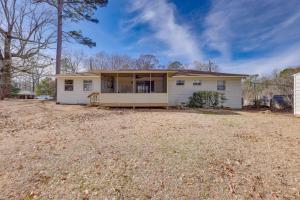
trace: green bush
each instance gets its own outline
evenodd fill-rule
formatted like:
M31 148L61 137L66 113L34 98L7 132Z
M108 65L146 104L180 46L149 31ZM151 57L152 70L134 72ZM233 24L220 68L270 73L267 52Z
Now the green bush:
M226 99L224 94L222 93L217 92L213 91L199 91L192 94L194 95L189 98L189 107L195 107L199 108L208 107L214 107L212 108L218 107L222 107L224 102Z
M50 79L52 78L46 77L45 79L41 80L39 84L38 83L35 90L36 96L45 95L54 96L55 88L55 84L54 80Z
M16 87L12 86L11 87L11 92L10 93L11 97L16 97L17 95L20 91L20 89Z

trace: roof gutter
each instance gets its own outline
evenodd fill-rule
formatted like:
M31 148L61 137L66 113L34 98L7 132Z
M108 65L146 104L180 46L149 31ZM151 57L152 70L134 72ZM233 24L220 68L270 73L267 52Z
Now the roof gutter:
M173 78L173 77L177 78L175 77L184 78L191 77L191 78L195 77L199 78L200 77L207 77L212 78L221 77L236 78L244 78L249 77L249 75L239 76L234 76L218 75L214 75L216 76L210 75L189 75L191 76L183 75L176 75L171 77Z

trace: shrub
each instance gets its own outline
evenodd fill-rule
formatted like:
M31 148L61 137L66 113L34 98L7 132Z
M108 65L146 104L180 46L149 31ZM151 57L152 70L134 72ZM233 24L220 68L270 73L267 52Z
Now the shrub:
M225 95L222 93L217 92L213 91L201 91L197 92L194 92L192 96L189 98L189 104L187 104L191 107L196 107L200 108L207 107L214 107L212 108L218 107L222 107L224 102L226 101Z
M11 89L11 93L9 94L13 97L16 97L17 95L20 91L20 89L16 87L15 88L12 84Z
M36 96L45 95L54 96L55 88L55 83L52 79L47 77L47 78L44 79L40 81L41 82L37 85L35 90Z

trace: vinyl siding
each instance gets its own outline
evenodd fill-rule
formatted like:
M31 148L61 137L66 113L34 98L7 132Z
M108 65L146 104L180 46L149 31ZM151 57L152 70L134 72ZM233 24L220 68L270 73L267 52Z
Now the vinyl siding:
M295 94L294 99L294 114L298 116L300 116L300 74L296 74L294 77L294 96Z
M217 80L226 80L226 91L218 91L220 92L224 92L225 96L228 100L225 101L224 106L232 108L242 108L241 101L242 95L241 78L218 77L210 77L212 78L204 77L178 77L174 78L169 78L168 87L169 105L174 106L181 104L183 102L187 103L190 97L194 92L201 91L217 91ZM176 86L176 80L185 80L185 84L182 86ZM193 83L194 80L201 80L203 85L198 86L194 86Z
M164 93L139 94L121 93L118 94L102 93L100 98L100 102L105 103L141 103L145 104L168 103L169 106L175 106L183 102L188 102L188 98L192 96L193 92L202 91L217 91L217 80L226 80L226 85L225 96L228 100L224 102L224 106L232 108L241 108L242 89L241 86L241 78L216 78L212 77L210 78L206 77L200 78L187 77L181 78L172 78L168 77L168 94ZM92 92L100 92L101 84L100 77L73 77L71 78L61 77L57 79L58 83L58 87L57 102L64 104L88 104L89 100L87 96ZM67 79L74 80L74 87L73 91L64 91L64 80ZM93 80L93 91L83 91L83 80ZM185 80L185 86L176 86L176 80ZM194 86L193 83L194 80L202 80L202 86Z
M88 95L93 92L100 92L101 84L100 78L94 77L93 78L87 77L88 78L80 77L74 77L72 78L58 78L58 87L57 102L64 104L88 104L89 100ZM100 97L100 103L107 104L131 104L129 103L136 104L148 104L146 103L153 104L168 104L168 95L165 93L150 93L152 94L146 93L147 94L139 93L102 93ZM93 91L83 91L83 80L93 80ZM64 80L73 80L73 91L64 91ZM157 83L161 84L160 82Z
M87 96L94 91L99 93L100 89L100 76L99 78L95 77L81 77L79 78L58 78L57 81L58 86L57 97L57 102L64 104L85 104L89 103L89 100ZM83 91L83 80L92 80L93 82L93 90L91 91ZM66 79L69 80L73 80L73 91L65 91L64 88L64 82Z

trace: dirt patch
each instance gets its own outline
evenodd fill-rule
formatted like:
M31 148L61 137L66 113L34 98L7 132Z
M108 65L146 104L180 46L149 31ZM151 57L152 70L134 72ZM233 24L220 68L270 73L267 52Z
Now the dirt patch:
M43 102L32 100L7 100L0 103L0 199L300 199L300 119L289 115L253 112L210 110L120 109L101 109L82 106L57 105L53 102Z

